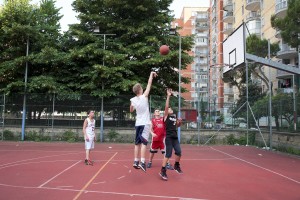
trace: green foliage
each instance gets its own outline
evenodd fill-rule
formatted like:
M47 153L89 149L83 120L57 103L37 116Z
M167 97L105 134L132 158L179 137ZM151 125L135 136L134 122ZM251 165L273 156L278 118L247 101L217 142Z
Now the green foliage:
M72 142L78 141L78 136L77 134L73 132L68 130L69 131L65 131L62 136L62 139L63 141Z
M35 131L28 131L30 132L26 132L25 135L25 140L29 141L33 141L37 142L42 141L51 141L51 137L50 136L46 136L42 133L39 133Z
M300 36L299 38L300 32L300 22L299 24L300 19L299 15L300 11L300 1L298 0L288 0L288 7L286 16L283 18L278 17L274 14L271 18L271 24L273 28L280 30L280 33L284 41L293 47L297 49L300 44Z
M76 0L73 4L74 8L79 14L80 24L72 25L69 34L69 40L73 41L71 45L70 56L70 62L75 73L81 76L71 77L71 81L79 83L74 88L83 90L96 96L115 96L121 94L127 94L135 83L140 82L145 87L151 70L154 68L160 69L159 73L159 77L155 79L153 84L152 93L157 94L165 94L164 90L167 86L177 90L178 86L178 73L173 69L178 67L178 37L169 36L169 25L172 20L170 13L169 6L172 0L158 1L147 0L145 1L124 1L100 0L92 4L87 0ZM190 49L193 42L193 37L184 37L182 40L182 64L183 70L188 63L192 62L192 57L185 52ZM171 51L168 56L161 56L158 51L161 44L169 44ZM99 34L114 34L105 38L105 50L103 49L104 41L104 36L95 34L92 32L99 27ZM189 79L183 78L183 82L187 83ZM75 42L72 38L76 38Z
M115 141L116 141L116 140L119 136L120 134L115 131L117 130L112 129L107 133L107 137L110 142Z
M3 139L6 140L15 140L16 139L13 132L9 130L4 130L3 133Z
M226 143L230 145L234 145L236 142L236 140L233 134L231 134L225 137L226 141Z
M290 154L297 155L299 156L300 154L300 149L297 149L292 147L288 147L283 145L279 145L276 149L281 152L282 152Z
M287 121L289 125L290 129L291 132L293 128L293 118L294 120L293 111L293 98L292 94L282 93L278 93L277 95L273 96L272 97L272 115L275 119L275 122L277 130L279 130L279 118L281 117ZM254 114L257 118L265 117L269 115L269 110L268 112L269 106L269 97L267 96L261 99L260 99L254 103L252 107ZM300 108L298 105L297 108L297 113L300 113ZM298 94L296 98L300 100L300 95Z
M237 138L232 134L225 136L225 138L226 144L233 145L237 144L242 145L246 145L247 143L247 136L245 135L243 135ZM251 145L255 145L256 143L255 139L256 133L254 132L250 132L248 136L248 144Z
M237 114L233 117L239 118L243 118L246 119L246 113L247 108L245 104L242 109L241 106L247 101L246 96L246 86L243 86L239 94L239 98L234 109L232 109L232 114L236 112L239 108L241 108ZM250 105L252 106L261 99L264 98L265 94L262 93L261 87L257 84L249 83L248 88L249 96L248 100ZM251 115L250 117L249 115L250 125L254 126L254 121ZM254 115L256 116L254 117L260 117L258 116Z
M59 31L60 27L59 22L62 16L58 14L60 9L55 8L55 0L42 0L39 6L35 5L31 5L29 0L15 0L6 2L0 15L0 90L8 93L23 92L24 88L24 81L25 63L28 62L28 83L27 87L29 92L44 93L62 92L68 89L61 83L61 79L59 71L66 54L61 49L61 35ZM26 50L27 42L29 45L29 56L26 58Z

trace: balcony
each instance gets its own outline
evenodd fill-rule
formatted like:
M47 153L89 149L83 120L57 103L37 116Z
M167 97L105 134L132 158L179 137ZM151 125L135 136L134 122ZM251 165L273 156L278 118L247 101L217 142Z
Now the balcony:
M286 78L292 77L293 73L292 75L291 73L279 70L277 70L277 76L278 80L280 77L281 79Z
M260 12L254 11L249 12L246 16L246 22L253 20L255 20L260 19L261 15Z
M223 9L227 11L233 11L233 4L232 0L225 0L224 2Z
M246 1L246 5L245 9L251 11L256 11L260 9L260 0L248 0Z
M234 23L234 21L233 12L224 12L223 21L223 22L228 23Z
M197 33L196 36L198 38L208 38L208 33Z
M196 23L196 27L195 28L199 31L204 31L209 29L208 23Z
M281 51L277 52L277 58L282 59L289 59L297 57L297 52L296 48L292 48L288 45L286 44L282 44L280 48L280 50Z
M224 34L229 35L234 31L233 25L231 24L225 24L224 29L223 27L223 32Z
M286 16L288 5L288 1L286 0L276 0L275 11L275 15L278 17L282 18Z
M203 57L208 57L208 52L200 51L195 51L194 55L196 56Z
M207 47L208 46L208 42L206 41L195 41L195 46L200 47Z
M261 20L259 19L255 20L248 21L247 24L246 22L249 32L248 34L248 31L246 31L246 34L248 37L249 33L251 34L255 34L260 37L261 33Z
M197 22L207 22L208 20L208 14L206 13L198 13L200 14L196 15L195 20Z
M206 88L199 88L199 92L201 93L206 92L208 92L208 89Z

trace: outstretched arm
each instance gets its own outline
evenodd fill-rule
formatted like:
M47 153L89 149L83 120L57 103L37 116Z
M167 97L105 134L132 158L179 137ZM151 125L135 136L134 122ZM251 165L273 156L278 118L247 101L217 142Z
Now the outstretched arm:
M145 92L144 90L144 94L147 98L149 95L152 84L152 82L153 78L157 76L156 72L151 72L149 77L147 86Z
M168 110L170 106L169 105L170 97L172 93L172 89L169 89L168 87L167 92L167 97L165 106L164 117L164 121L167 119L168 115Z

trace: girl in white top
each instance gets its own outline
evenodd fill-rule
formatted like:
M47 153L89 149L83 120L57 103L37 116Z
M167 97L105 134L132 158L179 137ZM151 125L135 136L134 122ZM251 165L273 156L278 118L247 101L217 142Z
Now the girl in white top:
M83 131L85 142L85 147L86 153L85 164L88 165L93 165L93 163L90 159L90 155L91 149L94 149L94 144L96 140L95 131L95 126L94 111L89 111L88 114L88 118L85 119L83 126Z

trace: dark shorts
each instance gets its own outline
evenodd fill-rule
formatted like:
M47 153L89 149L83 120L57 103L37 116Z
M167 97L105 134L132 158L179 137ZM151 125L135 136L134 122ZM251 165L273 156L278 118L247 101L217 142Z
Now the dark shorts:
M165 139L166 148L166 152L165 157L167 158L171 158L172 154L172 150L174 149L175 153L175 155L180 156L181 156L181 149L180 144L178 140L178 138L174 138L168 137Z
M148 139L150 131L150 125L144 125L140 126L136 126L135 128L136 130L135 141L135 145L143 144L146 145L148 144Z

